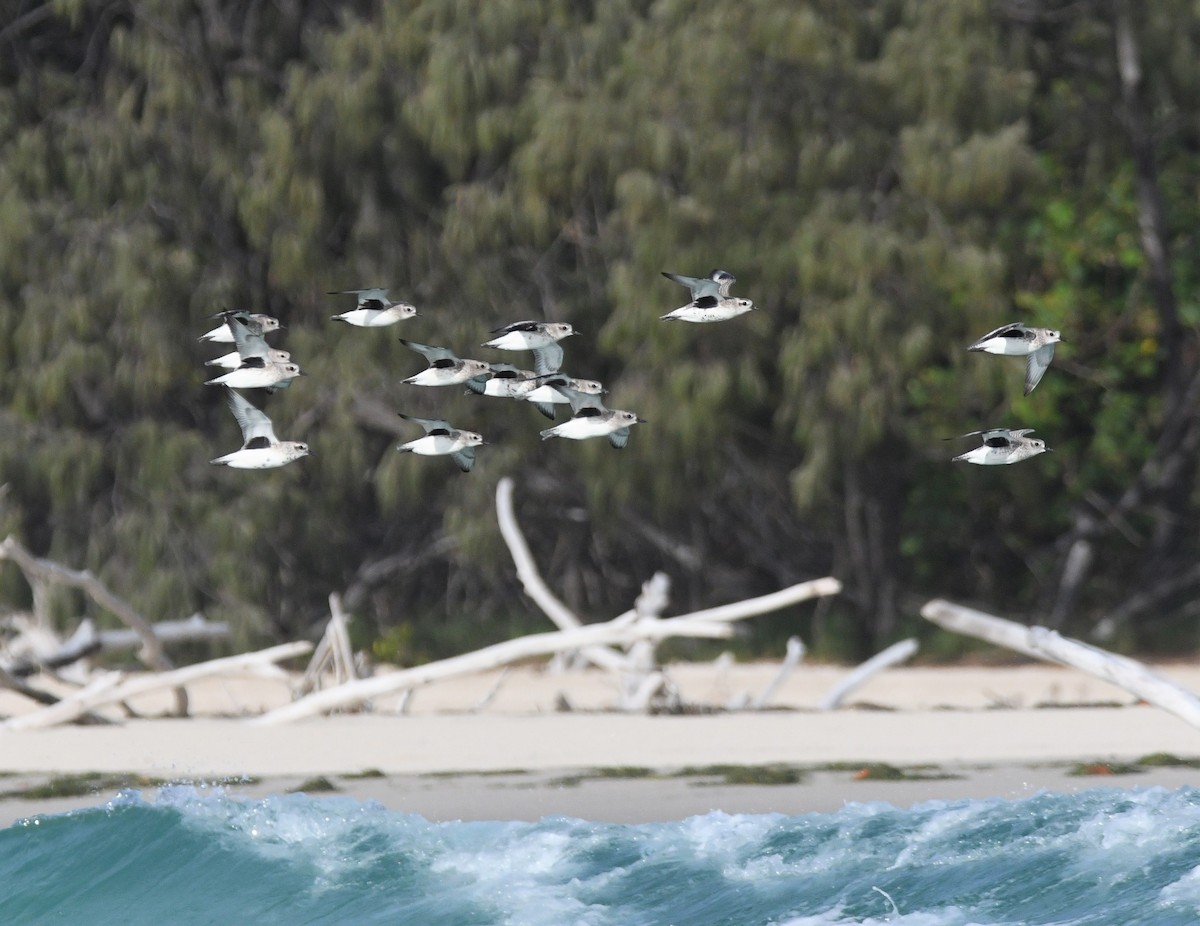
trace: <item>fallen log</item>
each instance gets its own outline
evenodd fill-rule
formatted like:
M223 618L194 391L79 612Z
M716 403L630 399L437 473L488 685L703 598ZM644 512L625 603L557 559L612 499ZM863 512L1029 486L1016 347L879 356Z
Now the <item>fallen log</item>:
M306 654L312 650L312 645L306 641L297 641L254 652L212 660L169 671L125 679L122 673L107 673L88 686L50 707L11 718L0 724L0 730L34 729L68 722L94 709L162 689L178 689L200 678L248 669L264 664L273 663Z
M730 636L732 631L728 624L696 619L691 616L624 624L616 627L610 622L523 636L461 655L415 667L345 683L337 687L314 692L288 705L277 708L247 722L266 725L287 722L337 709L355 706L372 699L410 689L441 679L485 671L527 658L587 647L632 643L640 639L659 639L675 636L722 638Z
M919 649L916 639L906 639L890 646L861 664L828 692L818 705L818 710L826 711L836 709L853 690L859 687L880 671L909 659Z
M1195 727L1200 727L1200 696L1155 673L1140 662L1061 635L1045 627L1022 625L936 598L922 607L921 616L940 626L986 640L1034 657L1079 669L1128 691L1142 701L1169 711Z

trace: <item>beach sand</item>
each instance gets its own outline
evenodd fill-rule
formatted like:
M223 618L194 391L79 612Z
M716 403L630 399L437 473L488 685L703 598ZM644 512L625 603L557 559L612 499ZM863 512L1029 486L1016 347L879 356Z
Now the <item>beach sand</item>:
M899 806L936 799L1025 797L1040 790L1200 785L1200 770L1187 766L1130 766L1156 752L1192 760L1200 755L1200 732L1167 712L1136 703L1127 692L1072 669L1043 665L891 668L872 679L835 712L815 710L823 695L850 671L841 666L803 665L792 672L766 710L724 710L758 696L778 673L777 664L673 664L666 671L693 714L652 716L614 712L619 680L598 670L559 672L532 666L444 681L415 691L403 706L397 696L378 700L370 710L265 727L251 721L264 710L290 702L288 681L254 676L215 679L189 686L192 718L168 719L169 694L147 695L130 703L136 719L113 710L114 724L0 732L0 818L0 826L26 816L101 804L117 790L114 778L100 778L82 794L64 798L28 797L28 789L61 776L93 772L223 787L246 797L322 788L433 819L532 819L555 814L615 823L675 819L716 810L733 813L833 811L848 801L884 801ZM1200 691L1200 668L1168 663L1154 670L1190 689ZM11 716L31 709L25 699L3 692L0 715ZM873 777L896 770L908 776L898 781Z

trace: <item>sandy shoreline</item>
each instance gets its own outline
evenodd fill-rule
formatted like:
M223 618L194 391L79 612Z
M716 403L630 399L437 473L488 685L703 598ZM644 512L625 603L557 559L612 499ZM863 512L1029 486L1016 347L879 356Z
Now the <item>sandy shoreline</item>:
M247 718L291 698L286 683L262 678L218 679L190 689L193 719L126 719L115 725L0 732L0 790L11 792L59 775L87 772L133 773L158 780L204 782L252 777L256 783L229 787L250 797L292 790L315 776L325 776L344 794L435 819L531 819L555 813L616 822L679 818L707 811L792 813L833 810L847 801L884 800L902 807L923 800L969 797L1021 797L1045 789L1200 785L1200 771L1187 767L1149 768L1135 774L1076 777L1067 774L1076 763L1130 763L1156 752L1191 759L1200 756L1200 732L1161 710L1134 704L1129 694L1073 670L1035 665L1003 668L899 668L882 674L850 698L851 708L828 713L813 710L823 694L848 670L832 666L802 667L791 676L769 710L662 716L628 715L611 712L616 693L613 677L598 672L554 673L533 667L446 682L416 692L401 715L395 700L376 703L374 713L340 715L275 726L254 726ZM757 695L775 675L777 666L762 663L744 666L686 665L668 669L686 703L716 708ZM680 775L681 769L726 765L796 768L798 781L787 784L730 784L718 776ZM0 799L0 825L31 814L99 804L112 794L103 790L66 800ZM854 772L869 763L886 763L915 773L949 776L905 781L854 780ZM1200 670L1184 665L1156 666L1157 671L1194 690L1200 690ZM140 713L164 712L170 704L165 696L149 696L131 706ZM0 715L28 709L15 695L0 695ZM637 767L636 777L604 777L594 770ZM576 709L567 713L554 708L564 697Z

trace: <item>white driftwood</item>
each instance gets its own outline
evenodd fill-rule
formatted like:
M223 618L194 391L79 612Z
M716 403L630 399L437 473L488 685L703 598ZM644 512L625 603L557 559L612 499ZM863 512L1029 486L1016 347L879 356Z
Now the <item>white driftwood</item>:
M303 655L311 651L312 645L305 640L279 645L260 651L217 659L165 672L150 674L112 684L99 685L85 696L88 689L78 692L51 707L14 717L0 724L0 730L34 729L71 721L93 709L158 690L179 688L200 678L237 671L265 663L272 663ZM109 673L106 677L110 678L120 673Z
M125 601L117 596L89 571L70 569L50 560L36 557L11 535L0 543L0 559L7 559L16 563L30 584L36 600L44 589L44 584L50 582L83 589L95 603L116 615L140 636L141 643L139 657L150 667L160 671L173 669L173 664L166 656L150 622ZM186 716L188 707L186 691L179 689L175 693L177 715ZM35 606L35 611L44 610Z
M496 498L497 517L501 533L510 551L519 577L526 592L560 630L574 629L583 626L579 618L551 592L539 573L536 564L517 522L512 501L513 481L510 477L504 477L497 483ZM589 648L582 651L582 655L597 666L611 670L620 671L626 668L627 660L625 656L603 647Z
M818 705L818 709L824 711L836 709L851 692L862 685L872 676L882 670L908 660L918 649L918 641L910 638L893 644L858 666L829 691Z
M622 679L618 708L625 711L636 712L644 711L654 696L665 687L665 677L658 667L656 655L656 641L646 638L636 642L629 647L626 664L627 668ZM670 578L660 570L644 583L632 610L614 619L615 625L636 621L658 620L669 601Z
M805 654L805 646L799 637L793 636L787 640L785 657L776 675L756 700L752 701L751 708L757 710L765 708L774 697L786 679Z
M978 637L1037 658L1077 668L1122 688L1143 701L1171 712L1195 727L1200 727L1200 696L1158 675L1139 662L1061 635L1044 627L1028 627L938 599L929 602L920 610L923 617L948 629Z
M524 659L585 647L629 644L639 639L684 636L723 638L732 634L728 625L688 618L673 618L614 627L611 622L551 632L523 636L468 653L404 670L349 682L338 687L313 693L290 704L273 710L248 722L255 724L272 724L285 722L359 704L367 700L409 689L441 679L484 671Z
M120 683L123 676L119 671L102 672L95 677L85 686L54 704L24 715L18 715L0 724L0 729L13 730L43 728L73 721L87 713L108 695Z
M185 619L177 620L156 621L152 626L156 638L164 645L189 642L221 641L230 639L232 635L229 623L209 620L198 612ZM140 636L137 631L124 629L98 631L98 636L102 651L109 651L134 648L140 643Z
M975 637L1035 658L1046 658L1033 647L1029 639L1029 627L940 599L935 599L926 603L921 610L921 616L935 624L953 632Z
M327 669L332 669L335 686L359 677L349 636L347 619L343 609L340 596L336 593L330 593L329 600L331 617L298 687L297 694L302 695L322 687L322 677Z

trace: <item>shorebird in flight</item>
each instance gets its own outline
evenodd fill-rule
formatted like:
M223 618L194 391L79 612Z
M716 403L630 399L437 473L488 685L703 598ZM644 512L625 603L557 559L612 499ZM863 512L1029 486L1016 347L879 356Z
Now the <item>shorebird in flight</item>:
M697 323L708 323L728 320L753 310L755 306L750 299L704 295L695 299L690 303L660 317L663 320L674 320Z
M597 395L580 392L565 386L555 386L570 402L574 416L566 422L541 431L540 435L543 440L553 437L581 440L597 437L607 437L611 445L617 449L624 448L628 442L631 426L645 421L632 412L608 409Z
M960 436L965 437L981 435L982 445L955 457L952 460L984 465L1005 465L1015 463L1050 450L1043 440L1027 437L1034 429L1029 428L1013 430L1001 428L969 432Z
M401 338L400 343L426 357L428 364L426 369L403 380L404 383L423 386L446 386L460 384L479 377L490 374L490 367L486 362L470 359L461 359L447 348L422 344Z
M265 469L283 466L310 453L307 443L277 440L270 418L233 389L226 389L227 403L239 425L243 436L243 443L240 449L212 460L211 463L244 469Z
M390 301L387 289L373 288L360 290L332 291L327 294L334 295L348 294L357 296L357 308L338 315L331 316L332 320L337 320L359 327L384 327L421 314L409 303Z
M280 364L290 362L290 352L270 348L265 340L261 326L253 321L248 313L236 312L224 312L223 316L228 329L232 333L235 350L206 362L205 366L218 366L229 370L237 369L247 360L254 357L259 357L268 362Z
M200 336L197 340L221 343L235 343L234 332L226 322L227 316L232 315L236 316L254 333L261 335L277 330L283 327L277 318L265 314L226 310L210 317L215 318L222 318L222 324Z
M713 269L707 278L697 278L666 272L661 272L663 276L689 289L693 302L708 296L720 299L729 298L732 284L736 282L736 276L724 270Z
M968 347L968 351L981 351L994 354L1027 357L1024 394L1029 395L1039 382L1052 360L1056 344L1062 340L1060 331L1054 329L1029 327L1021 323L1012 323L995 329Z
M446 421L439 419L426 419L400 413L401 418L419 424L425 431L425 436L409 441L398 446L397 450L402 453L409 452L421 455L449 455L463 473L468 472L474 467L476 447L484 443L483 437L479 433L455 428Z
M486 342L482 346L506 350L531 350L534 354L534 369L540 375L555 373L561 368L563 351L559 341L576 333L572 325L566 323L521 321L494 329L490 332L497 336Z
M598 381L579 379L557 372L539 376L539 385L522 398L535 405L539 412L553 421L556 417L555 406L561 404L569 404L568 394L562 391L563 387L580 393L597 396L605 392L603 385Z

